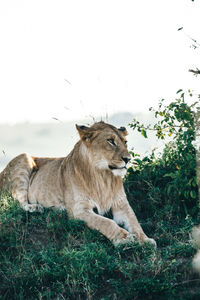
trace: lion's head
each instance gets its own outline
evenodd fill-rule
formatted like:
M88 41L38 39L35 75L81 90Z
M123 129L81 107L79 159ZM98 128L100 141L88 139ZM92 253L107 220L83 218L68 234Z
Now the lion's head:
M130 155L127 148L127 144L126 135L128 134L126 128L122 127L118 129L111 125L103 122L99 122L94 124L90 127L75 125L78 131L84 148L85 148L85 155L87 155L90 161L97 169L102 170L108 170L116 176L124 176L126 172L127 168L126 169L127 164L130 160Z

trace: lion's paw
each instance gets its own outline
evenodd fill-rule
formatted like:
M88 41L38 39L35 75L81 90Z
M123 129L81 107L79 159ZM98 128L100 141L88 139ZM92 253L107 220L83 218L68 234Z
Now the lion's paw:
M143 240L143 243L148 243L152 244L152 246L156 249L157 248L157 244L155 240L152 238L147 238Z
M132 243L136 242L136 236L133 234L126 232L127 233L122 236L121 235L113 241L115 246L117 246L125 244Z
M44 210L43 206L39 204L26 204L22 205L22 207L25 211L34 212L38 212L42 213Z

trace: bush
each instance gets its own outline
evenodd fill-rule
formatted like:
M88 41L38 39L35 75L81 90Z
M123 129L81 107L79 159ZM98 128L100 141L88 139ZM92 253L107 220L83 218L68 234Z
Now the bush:
M177 213L181 216L185 217L188 215L195 217L199 210L198 199L198 189L196 165L196 150L194 146L195 138L195 130L198 130L197 113L199 111L198 102L188 105L185 101L185 93L181 93L180 97L165 107L163 99L159 104L159 109L154 112L158 122L153 126L141 124L135 119L130 127L137 130L146 138L149 130L154 130L158 138L167 141L162 154L156 158L154 153L140 160L132 151L133 162L138 164L135 168L130 168L126 183L132 192L133 201L137 196L142 197L141 191L144 189L146 199L141 201L148 202L152 213L155 213L156 209L164 208L168 205L170 209L173 213ZM136 191L138 184L141 189ZM181 89L178 93L182 92Z

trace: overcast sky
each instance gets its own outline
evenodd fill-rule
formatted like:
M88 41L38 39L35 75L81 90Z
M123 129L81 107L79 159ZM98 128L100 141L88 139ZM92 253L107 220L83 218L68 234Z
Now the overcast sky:
M195 78L187 69L191 68L200 67L200 50L190 49L191 41L186 34L200 40L200 2L187 0L120 0L23 0L0 0L0 122L51 121L54 116L63 121L81 118L90 115L94 117L109 115L122 111L128 111L132 112L147 111L150 106L155 106L160 98L174 99L177 90L190 88L200 93L200 77ZM176 31L183 26L185 31Z

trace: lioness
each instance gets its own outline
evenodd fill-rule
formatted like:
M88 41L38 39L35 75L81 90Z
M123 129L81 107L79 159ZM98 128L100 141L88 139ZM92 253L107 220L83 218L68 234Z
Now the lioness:
M122 127L118 129L112 125L102 122L98 122L89 127L75 125L81 138L67 157L57 158L43 158L33 157L26 154L22 154L13 159L0 174L0 189L5 188L10 191L13 197L17 198L24 210L32 212L37 210L41 211L43 207L54 207L58 209L66 209L70 218L84 220L89 227L98 230L116 245L122 243L133 240L136 235L139 242L149 242L156 245L155 241L147 237L143 231L134 213L129 204L124 191L122 179L127 170L126 166L130 159L130 155L127 149L127 143L126 138L127 132L126 128ZM102 216L111 209L114 220ZM118 226L117 224L122 224L126 229ZM96 207L98 213L93 212Z

